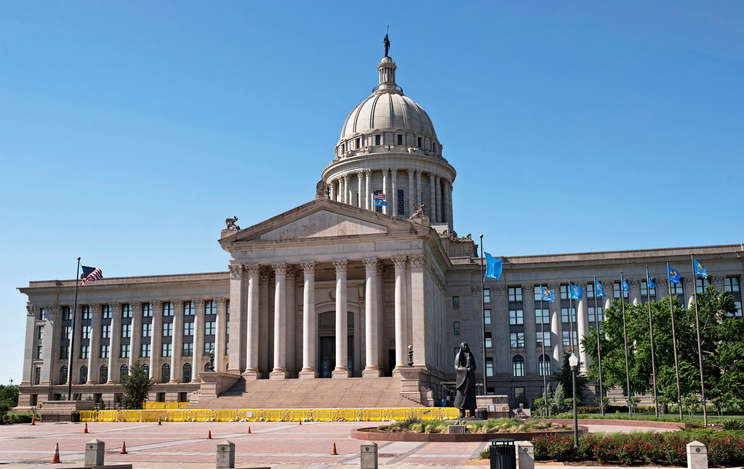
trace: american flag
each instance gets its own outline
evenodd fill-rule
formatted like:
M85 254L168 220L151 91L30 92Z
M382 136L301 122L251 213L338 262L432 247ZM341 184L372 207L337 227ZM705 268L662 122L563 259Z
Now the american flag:
M82 266L83 272L81 277L80 286L84 286L90 280L97 280L102 279L102 272L100 268L87 266Z
M377 200L385 200L385 194L381 191L375 191L374 194L374 199Z

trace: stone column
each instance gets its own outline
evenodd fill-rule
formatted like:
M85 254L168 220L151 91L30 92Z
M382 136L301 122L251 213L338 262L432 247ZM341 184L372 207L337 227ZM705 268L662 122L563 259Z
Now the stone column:
M274 264L275 281L274 304L274 352L273 356L274 360L273 370L270 374L270 379L284 379L287 377L286 362L286 285L287 263Z
M296 335L296 300L295 296L296 290L296 271L292 266L287 269L286 284L286 368L288 372L292 372L296 371L295 349Z
M391 196L392 206L391 215L396 216L397 214L397 169L391 169L391 192L392 198Z
M87 384L96 383L94 371L95 370L100 347L100 342L102 305L97 304L95 305L90 305L91 321L90 325L91 329L89 338L88 359L88 367Z
M260 339L259 344L259 373L269 373L271 364L269 361L269 336L271 332L269 328L269 311L270 313L269 303L271 300L269 290L269 284L270 276L268 271L264 271L259 274L259 335Z
M436 209L434 213L435 221L440 223L442 220L442 209L441 190L440 177L436 175L435 180L435 195Z
M430 199L429 206L426 211L429 215L432 222L436 222L436 215L437 207L436 202L435 181L435 177L433 173L430 173Z
M411 296L411 316L413 355L414 366L419 367L426 367L426 329L427 331L425 303L426 302L425 293L425 258L422 256L414 256L410 258L411 278L411 284L409 289Z
M160 347L162 342L161 338L162 334L161 328L162 320L162 301L156 301L152 303L152 318L150 344L151 344L149 373L154 382L158 383L161 382L161 374L159 368L159 358L161 355Z
M184 311L183 300L172 301L174 314L172 323L171 352L170 368L171 368L170 382L177 383L182 382L182 363L183 335Z
M335 188L336 184L336 181L328 181L328 183L330 190L330 195L329 193L330 200L336 201L336 192Z
M526 357L525 366L525 374L527 375L538 372L539 362L536 355L541 353L541 348L537 346L536 336L541 332L540 324L536 324L536 314L534 313L539 306L539 302L535 300L534 289L534 285L525 285L521 285L523 292L523 322ZM496 345L495 339L492 345ZM495 298L492 297L492 303Z
M231 264L228 266L230 271L229 292L231 311L230 321L231 327L231 339L232 344L228 360L231 373L238 373L246 368L246 356L245 352L246 336L246 301L244 294L246 283L245 267L240 264Z
M31 384L33 377L34 346L35 334L36 314L30 303L27 303L27 310L25 335L24 358L22 376L22 384L27 385ZM76 347L81 342L76 338ZM77 356L72 355L73 363ZM73 349L68 352L73 355ZM75 324L81 324L79 320ZM70 314L76 314L74 311ZM72 310L72 306L70 306L70 310ZM76 334L74 330L72 334ZM73 378L75 375L73 372Z
M640 304L640 281L634 281L628 280L629 284L631 301L634 306Z
M551 328L551 337L553 362L550 371L559 369L562 364L563 356L562 333L562 324L561 320L559 284L550 284L548 288L552 289L557 300L556 302L546 302L550 311Z
M407 350L406 343L406 301L405 294L406 284L405 280L407 256L397 256L392 258L395 268L395 292L394 296L395 300L394 304L395 332L395 352L396 360L395 369L405 366Z
M363 203L364 199L363 194L363 172L359 170L356 174L358 182L358 188L357 207L362 208L363 208Z
M372 210L371 203L370 204L371 199L370 192L370 176L371 172L370 170L366 170L364 171L365 177L365 192L364 205L367 210Z
M245 340L245 370L242 375L247 379L257 379L259 375L259 274L260 266L256 265L246 265L245 269L248 278L247 306ZM233 343L233 347L239 348L237 343Z
M422 182L421 184L422 175L420 169L419 171L416 171L416 205L421 205L422 201Z
M385 201L388 201L387 180L388 169L383 169L382 172L382 182L383 186L382 190L384 195L385 195ZM385 204L382 207L382 213L384 214L388 214L388 208Z
M216 319L216 328L214 366L215 371L220 372L226 371L225 364L226 340L226 323L227 319L226 304L226 298L217 298L216 301L217 312Z
M585 294L581 299L577 301L577 331L579 352L580 366L580 371L586 371L588 363L588 359L586 351L581 343L581 341L587 333L587 300Z
M447 186L448 214L448 220L449 226L453 228L454 227L453 218L452 186L450 181L447 181Z
M315 366L316 340L315 291L315 262L310 262L301 263L304 274L303 295L303 362L302 369L299 373L299 378L317 378L317 372Z
M378 333L379 315L377 299L376 284L376 272L378 262L376 258L364 258L363 262L365 266L365 368L363 371L363 377L378 377L382 374L379 365L379 340Z
M409 216L413 213L414 209L415 198L414 177L414 170L408 169L408 185L407 194L408 200L405 209L405 216Z
M107 383L118 383L119 379L118 369L120 365L121 322L122 304L118 303L111 306L111 320L109 346L108 374Z
M139 363L139 359L141 355L142 316L141 303L137 302L131 304L132 317L131 320L130 351L129 366L129 370Z
M332 373L333 378L347 378L351 375L348 366L348 328L347 321L348 317L347 294L347 259L333 261L336 272L336 297L335 338L336 360L336 366Z
M192 382L196 383L199 382L199 375L202 371L202 361L204 342L205 316L204 305L204 301L200 299L194 301L194 306L196 310L196 314L194 318L194 322L192 360Z
M378 261L375 274L375 289L378 313L377 329L379 333L377 342L378 350L378 363L384 363L387 357L387 349L385 345L383 336L384 324L383 325L384 317L384 307L383 286L384 264ZM392 369L393 364L391 364Z

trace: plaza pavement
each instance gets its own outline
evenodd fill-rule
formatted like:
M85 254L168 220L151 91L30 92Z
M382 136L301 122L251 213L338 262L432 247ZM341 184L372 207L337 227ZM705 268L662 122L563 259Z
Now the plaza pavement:
M135 468L192 469L215 468L216 443L226 439L236 444L236 468L254 468L258 467L287 468L359 467L359 447L362 442L349 436L352 429L376 424L367 422L351 423L323 422L298 423L282 422L211 422L185 423L128 423L94 422L88 424L89 433L83 433L84 423L44 423L35 425L23 424L0 427L0 466L5 467L30 468L41 467L78 467L82 465L84 443L95 438L106 442L106 464L132 463ZM480 452L488 443L453 443L379 442L379 465L400 468L449 467L473 467ZM647 428L594 425L588 427L591 432L617 431L632 432L660 430ZM61 464L50 465L56 441L60 443ZM123 440L127 443L128 455L119 455ZM337 456L330 455L332 444L336 444ZM560 467L538 464L541 469ZM210 430L213 440L206 439ZM249 425L252 433L247 433Z

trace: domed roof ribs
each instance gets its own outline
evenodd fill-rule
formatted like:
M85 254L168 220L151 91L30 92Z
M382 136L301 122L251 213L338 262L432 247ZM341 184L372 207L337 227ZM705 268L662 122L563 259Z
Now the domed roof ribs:
M380 95L379 94L374 97L371 108L370 117L369 128L371 129L375 129L375 111L377 103L379 99Z
M357 131L357 125L359 117L360 114L363 107L367 101L373 97L371 96L367 98L356 108L356 116L355 114L352 131L354 133L358 132Z

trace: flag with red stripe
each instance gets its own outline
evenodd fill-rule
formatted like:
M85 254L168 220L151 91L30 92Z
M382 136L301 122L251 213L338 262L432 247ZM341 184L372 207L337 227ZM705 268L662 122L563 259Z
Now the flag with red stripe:
M102 271L100 268L87 266L81 266L83 271L81 277L80 286L84 286L89 281L93 281L97 280L102 279Z

